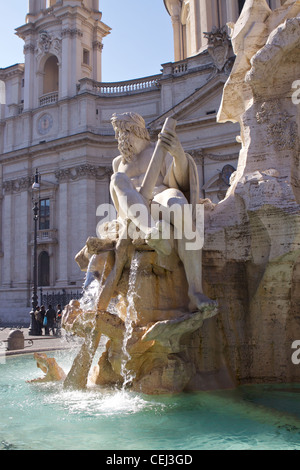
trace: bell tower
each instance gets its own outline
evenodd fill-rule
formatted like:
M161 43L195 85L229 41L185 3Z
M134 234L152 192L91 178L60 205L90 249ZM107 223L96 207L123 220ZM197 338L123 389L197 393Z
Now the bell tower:
M101 62L102 58L103 38L110 33L110 28L101 21L102 14L99 10L99 0L29 0L29 11L26 17L26 24L16 29L16 34L24 40L25 69L24 76L24 111L36 108L42 104L54 102L65 98L69 98L76 95L77 85L79 80L87 77L99 82L102 78Z
M236 22L246 2L251 2L254 0L164 0L165 7L170 15L173 27L174 35L174 61L179 61L198 54L207 48L208 44L208 34L215 30L222 31L228 22ZM287 0L264 0L269 7L273 9L279 8Z

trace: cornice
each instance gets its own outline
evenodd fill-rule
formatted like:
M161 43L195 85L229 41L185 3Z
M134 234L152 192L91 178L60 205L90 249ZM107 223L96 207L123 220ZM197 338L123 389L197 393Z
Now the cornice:
M0 79L4 81L13 76L18 75L23 75L24 73L25 65L20 63L21 64L16 64L11 66L4 69L0 69Z
M107 181L111 177L112 171L111 167L98 166L86 163L66 168L53 170L57 183L49 183L45 186L52 189L57 189L57 184L68 182L77 181L81 179L91 179ZM30 190L34 181L34 175L17 178L12 180L3 181L2 188L5 194L12 194Z
M83 132L43 143L29 146L24 148L11 151L0 155L0 164L8 163L17 160L27 158L33 159L36 156L44 155L59 151L68 148L76 148L83 145L104 144L116 147L114 135L104 135L94 134L91 132Z
M55 176L59 184L69 182L76 181L80 179L86 179L88 178L98 180L103 180L107 181L110 177L112 173L111 167L99 166L89 164L85 163L86 164L81 164L76 166L65 168L55 170Z

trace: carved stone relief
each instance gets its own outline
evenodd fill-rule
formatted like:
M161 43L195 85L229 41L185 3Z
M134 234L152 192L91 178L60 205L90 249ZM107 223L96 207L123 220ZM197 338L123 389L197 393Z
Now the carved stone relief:
M34 181L34 177L32 176L28 176L26 177L22 177L14 180L4 181L3 183L3 187L4 193L10 194L15 192L19 192L28 190L32 185Z
M83 178L93 178L99 180L104 180L108 178L112 173L111 169L106 167L96 166L88 164L83 164L72 168L58 169L60 170L55 171L55 176L59 183L69 182L70 181L74 181Z
M39 35L39 39L38 39L36 52L38 58L43 55L50 53L55 55L56 56L60 59L61 59L62 50L61 39L53 35L46 31L41 31Z
M205 32L204 35L205 38L208 39L208 51L212 58L215 66L217 70L222 71L229 58L230 47L231 43L227 32L226 27L218 28L214 27L211 32Z

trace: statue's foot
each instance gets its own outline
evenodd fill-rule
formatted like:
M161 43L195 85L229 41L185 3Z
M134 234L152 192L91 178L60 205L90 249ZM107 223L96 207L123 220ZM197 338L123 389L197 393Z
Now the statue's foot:
M155 227L151 229L149 233L146 235L145 240L148 245L149 246L154 249L157 253L163 255L168 256L172 253L172 248L171 243L169 239L162 238L162 225L159 221L159 223L157 223Z
M196 294L190 295L190 299L189 308L190 312L202 312L203 314L203 319L209 318L215 316L218 312L218 302L209 298L203 294L200 293Z

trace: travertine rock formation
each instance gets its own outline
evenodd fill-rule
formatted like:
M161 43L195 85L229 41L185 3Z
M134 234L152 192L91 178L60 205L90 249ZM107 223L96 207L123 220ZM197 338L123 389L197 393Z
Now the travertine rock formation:
M100 311L95 315L94 311L83 311L79 301L72 301L64 313L64 328L74 334L87 338L95 331L109 338L105 351L101 356L97 366L91 371L90 380L97 385L121 385L128 380L131 388L137 391L150 394L182 392L196 372L197 354L199 347L199 336L196 332L201 328L205 320L213 314L210 307L207 312L189 313L188 285L183 265L174 250L170 256L159 255L144 244L134 250L133 257L128 259L114 293L117 302L111 312ZM103 266L109 267L111 251L105 251L96 255L92 261L94 273L103 270ZM80 373L71 378L71 384L77 387L86 386L86 378ZM96 247L101 245L101 241L89 239L84 252L91 255L90 251L98 251ZM83 268L86 264L82 254L76 258ZM133 279L132 272L135 265L135 274Z
M242 144L237 171L232 177L231 186L224 201L215 206L206 203L206 236L203 257L203 273L205 292L209 297L219 299L220 315L205 322L201 330L200 363L198 369L198 379L189 385L193 388L211 386L203 380L207 374L214 378L213 382L218 386L220 377L226 370L236 383L282 381L300 381L300 367L292 363L292 342L300 338L300 306L299 301L300 243L299 106L292 101L293 83L300 78L300 1L288 1L280 8L272 12L264 0L248 0L236 25L232 25L232 38L233 48L237 56L235 66L224 89L223 99L219 113L219 122L231 121L240 123Z

